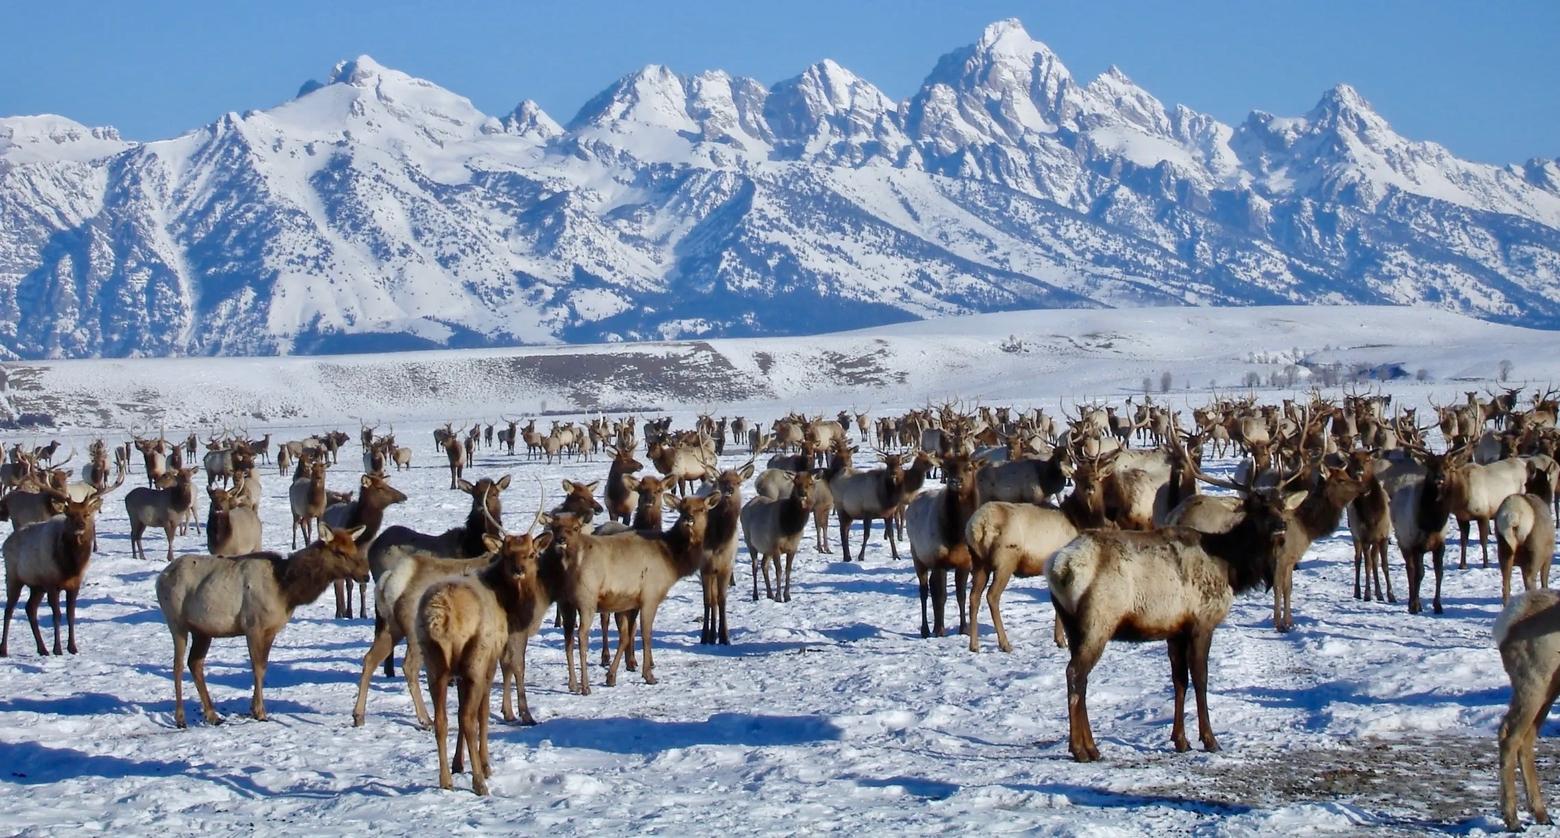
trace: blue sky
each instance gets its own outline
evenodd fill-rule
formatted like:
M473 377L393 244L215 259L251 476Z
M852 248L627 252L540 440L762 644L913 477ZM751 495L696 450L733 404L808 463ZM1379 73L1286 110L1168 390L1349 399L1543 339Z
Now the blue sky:
M1441 3L1376 0L1294 2L1124 2L1120 3L859 1L570 3L494 2L314 2L193 3L170 0L112 3L55 0L7 4L0 68L0 114L55 112L91 124L112 124L134 140L167 137L209 122L225 111L267 107L289 98L306 79L324 77L336 61L362 53L467 96L486 113L504 114L523 98L535 98L557 120L566 122L585 101L616 78L649 62L689 73L717 67L769 83L794 75L811 62L831 57L901 99L913 92L941 54L974 41L985 23L1018 16L1032 35L1050 45L1079 79L1088 80L1113 63L1166 103L1180 102L1234 123L1254 108L1287 115L1301 114L1337 81L1351 82L1404 135L1441 142L1463 157L1500 163L1560 155L1560 66L1550 49L1560 29L1560 2Z

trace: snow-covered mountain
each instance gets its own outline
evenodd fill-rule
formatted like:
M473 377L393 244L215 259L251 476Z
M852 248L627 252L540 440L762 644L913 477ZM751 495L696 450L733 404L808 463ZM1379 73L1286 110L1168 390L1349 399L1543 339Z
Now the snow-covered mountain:
M0 354L24 357L293 353L542 342L807 333L967 311L1149 304L1428 303L1494 320L1560 328L1560 160L1501 167L1461 161L1438 145L1401 138L1352 87L1336 86L1305 116L1285 119L1256 111L1237 127L1158 100L1115 68L1084 84L1015 20L991 24L976 43L941 58L917 93L902 103L830 60L771 86L715 70L689 76L655 65L619 79L562 126L528 99L502 118L483 114L462 96L359 56L270 110L231 114L174 139L139 144L56 116L0 118Z

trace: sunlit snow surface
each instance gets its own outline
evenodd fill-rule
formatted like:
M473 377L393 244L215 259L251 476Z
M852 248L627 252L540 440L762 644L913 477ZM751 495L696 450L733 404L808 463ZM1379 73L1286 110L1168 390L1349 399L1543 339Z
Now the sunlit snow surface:
M566 692L560 632L548 626L530 646L531 729L494 724L492 798L437 791L433 735L415 728L403 681L374 677L365 728L349 725L369 620L333 621L331 596L299 609L274 648L267 684L269 723L246 719L251 673L241 639L215 642L207 676L225 725L205 727L186 683L190 730L172 728L171 643L152 594L163 542L149 534L150 563L131 559L121 490L99 518L100 548L81 595L76 658L37 658L21 612L12 619L11 657L0 661L0 831L48 834L73 826L126 834L537 831L688 834L819 831L1103 834L1495 831L1494 740L1508 689L1488 632L1499 606L1499 574L1478 560L1457 571L1454 537L1441 616L1406 614L1401 564L1393 547L1395 605L1355 601L1347 533L1319 540L1295 575L1296 631L1275 635L1267 595L1243 597L1215 637L1210 674L1212 718L1224 752L1177 754L1169 747L1170 685L1164 645L1112 643L1092 678L1089 703L1104 761L1083 767L1067 757L1063 652L1050 645L1051 610L1042 580L1016 581L1003 600L1014 653L998 653L984 612L982 653L970 654L962 637L922 640L914 571L874 533L860 566L817 554L810 534L799 557L792 603L752 602L747 559L739 554L730 648L698 646L698 581L679 582L656 623L657 686L632 673L584 698ZM1425 337L1399 311L1325 327L1326 309L1293 309L1289 334L1270 323L1239 329L1224 314L1117 326L1115 338L1082 338L1110 325L1086 319L1070 323L1078 348L1009 353L993 348L1011 333L1025 340L1060 331L1047 314L1003 315L793 341L718 342L738 372L771 388L745 401L655 396L686 427L695 410L770 419L789 406L830 413L852 405L882 413L957 397L1053 407L1059 397L1121 397L1163 366L1198 383L1238 378L1249 352L1318 351L1325 336L1338 357L1435 369L1436 387L1390 386L1413 404L1480 386L1445 379L1490 372L1506 348L1537 350L1548 336L1424 312ZM431 422L532 414L541 399L566 409L568 393L504 390L478 374L490 352L403 357L154 363L80 362L12 377L10 399L28 401L27 380L124 389L97 424L56 435L79 450L100 430L116 438L136 417L134 390L178 393L174 413L235 425L235 392L355 431L346 414L388 423L415 453L413 470L392 477L412 498L386 520L436 532L460 522L467 505L432 446ZM503 502L510 524L529 518L543 492L555 502L559 478L601 479L606 461L546 463L483 450L467 476L514 475ZM906 382L852 390L819 382L807 359L877 340L889 341L883 375ZM453 397L377 401L365 393L413 360L442 376ZM288 546L285 483L272 469L264 474L266 545ZM248 431L292 439L318 427L310 417L270 424L248 418ZM351 488L360 466L354 441L330 476L331 488ZM356 370L361 409L325 401L343 396L340 369ZM1554 376L1553 361L1517 356L1517 375ZM1542 742L1540 767L1550 788L1560 775ZM179 553L204 549L193 533L176 541ZM187 433L189 422L169 418L168 435ZM45 441L48 435L7 433L0 438Z

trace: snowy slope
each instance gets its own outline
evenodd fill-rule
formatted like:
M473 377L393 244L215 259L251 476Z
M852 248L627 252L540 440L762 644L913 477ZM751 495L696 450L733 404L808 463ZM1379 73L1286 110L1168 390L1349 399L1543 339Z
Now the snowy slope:
M1255 113L1236 127L1158 100L1115 67L1089 82L1077 81L1055 53L1009 19L938 61L917 93L901 103L831 60L772 85L714 70L690 75L656 64L623 76L562 125L527 99L504 117L484 115L461 95L358 56L272 109L225 115L178 138L136 144L57 116L0 118L0 353L17 357L297 354L510 344L799 334L948 314L1028 308L1175 304L1422 303L1503 322L1560 327L1560 164L1550 159L1503 167L1460 161L1440 146L1399 136L1356 90L1340 84L1303 117Z
M1443 402L1461 396L1462 382L1488 379L1504 359L1513 361L1513 381L1560 381L1553 333L1499 325L1427 308L1292 306L1240 308L1160 308L1080 311L1027 311L945 318L797 339L769 338L418 352L330 357L90 360L7 365L6 419L23 413L46 414L63 426L128 426L167 421L211 426L343 422L389 416L441 422L545 410L649 413L666 410L785 412L796 400L867 409L905 408L958 398L1029 402L1037 388L1074 397L1125 397L1170 371L1177 397L1239 387L1249 372L1266 379L1293 362L1316 369L1329 364L1401 371L1416 397L1432 393ZM1305 387L1309 369L1300 369L1298 387Z

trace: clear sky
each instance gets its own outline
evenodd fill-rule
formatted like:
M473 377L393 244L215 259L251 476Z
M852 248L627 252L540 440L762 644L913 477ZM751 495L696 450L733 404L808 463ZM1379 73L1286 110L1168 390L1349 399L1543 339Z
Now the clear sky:
M686 73L718 68L772 83L831 57L900 99L913 93L940 55L975 40L985 23L1018 16L1033 36L1049 44L1078 78L1087 81L1113 63L1166 103L1183 103L1233 124L1255 108L1285 115L1301 114L1337 81L1351 82L1406 137L1440 141L1462 157L1500 163L1560 155L1560 63L1553 46L1560 33L1560 2L1405 2L1401 0L1305 0L1301 2L1039 2L880 0L565 2L429 2L332 0L245 2L18 0L6 4L0 63L0 115L53 112L90 124L114 124L128 139L161 139L208 123L225 111L268 107L291 97L306 79L326 77L335 61L362 54L470 97L485 113L504 114L525 97L534 99L562 123L615 78L652 62Z

